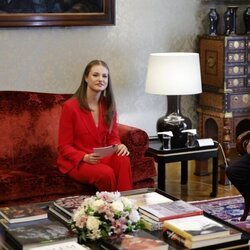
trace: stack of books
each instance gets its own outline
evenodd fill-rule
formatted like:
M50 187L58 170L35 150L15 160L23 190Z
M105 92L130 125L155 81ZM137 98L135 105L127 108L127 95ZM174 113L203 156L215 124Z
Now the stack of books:
M36 220L45 219L47 218L47 210L46 212L47 204L45 203L38 203L36 204L29 204L6 207L1 207L0 210L0 215L5 219L7 223L16 223L32 221Z
M14 206L0 208L0 229L2 238L0 238L0 249L7 249L23 250L28 249L59 249L90 249L77 243L78 239L77 234L73 232L58 221L49 219L47 211L52 202L44 202L46 203L29 204Z
M197 207L182 200L175 200L177 201L173 201L165 203L153 204L147 205L143 205L139 207L139 211L141 214L150 218L157 222L162 222L166 220L183 217L192 216L203 214L203 210Z
M155 191L150 191L152 192L148 192L136 194L126 195L126 197L132 201L138 210L140 214L141 220L143 222L145 229L149 230L150 231L161 230L163 226L163 223L158 221L152 220L149 216L143 215L145 214L140 213L140 209L142 206L146 206L163 203L168 203L173 202L173 200Z
M188 203L181 200L173 200L167 197L162 194L155 192L148 192L150 193L139 194L135 195L127 196L130 200L134 201L137 207L141 217L141 219L146 229L151 231L160 230L163 228L163 224L164 220L183 217L203 214L203 210L193 205Z
M53 217L58 220L62 223L67 226L69 226L72 220L71 219L74 212L81 204L85 198L89 197L90 196L82 195L80 196L72 196L60 198L54 201L50 207L49 208L48 214L49 218L52 217Z
M185 247L192 249L216 245L220 244L239 240L240 242L242 233L226 226L203 215L198 215L196 216L179 218L175 219L167 220L164 221L163 234L165 238L172 240Z
M37 247L45 246L47 247L55 244L68 242L70 243L74 242L77 243L78 239L77 235L69 229L57 221L52 221L48 219L45 219L37 221L22 223L17 223L9 225L4 225L3 230L4 228L4 239L12 249L19 250L31 249Z

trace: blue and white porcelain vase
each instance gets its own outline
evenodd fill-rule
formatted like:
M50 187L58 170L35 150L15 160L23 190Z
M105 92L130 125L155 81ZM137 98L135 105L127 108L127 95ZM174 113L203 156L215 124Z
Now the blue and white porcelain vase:
M245 34L250 35L250 6L248 6L245 11L244 10L243 16L245 27Z
M214 36L218 34L218 29L217 31L219 19L219 15L216 10L215 8L211 8L208 14L209 22L209 35Z
M228 6L228 7L225 13L224 14L225 30L225 35L236 35L236 14L238 7L239 6Z

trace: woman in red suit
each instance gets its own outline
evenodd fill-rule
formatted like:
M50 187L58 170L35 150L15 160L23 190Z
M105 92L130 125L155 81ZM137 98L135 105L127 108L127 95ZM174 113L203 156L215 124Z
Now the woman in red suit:
M72 98L68 100L64 103L61 115L59 127L59 139L57 164L61 172L67 174L77 181L80 182L93 185L100 191L121 191L130 190L132 186L131 168L128 149L125 145L121 143L118 132L115 102L112 87L108 66L105 62L98 60L94 60L86 66L80 86ZM114 144L118 144L116 153L110 156L102 157L92 152L94 147L102 147Z

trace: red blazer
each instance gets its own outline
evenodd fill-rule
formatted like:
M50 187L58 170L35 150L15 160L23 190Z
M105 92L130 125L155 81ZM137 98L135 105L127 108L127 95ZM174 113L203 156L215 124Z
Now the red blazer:
M99 110L99 122L98 127L96 126L92 115L90 111L80 109L78 101L75 97L66 101L63 106L59 124L58 152L57 165L62 173L68 173L72 168L77 167L82 160L85 154L92 153L94 147L99 147L106 146L114 144L121 144L120 139L118 131L117 122L116 116L115 116L112 130L109 133L109 128L104 122L103 115L104 105L100 105Z

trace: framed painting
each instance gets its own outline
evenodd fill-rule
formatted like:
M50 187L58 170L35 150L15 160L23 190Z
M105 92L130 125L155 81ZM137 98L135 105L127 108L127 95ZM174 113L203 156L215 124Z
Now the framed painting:
M115 0L0 0L0 27L21 27L66 26L90 26L115 25Z

